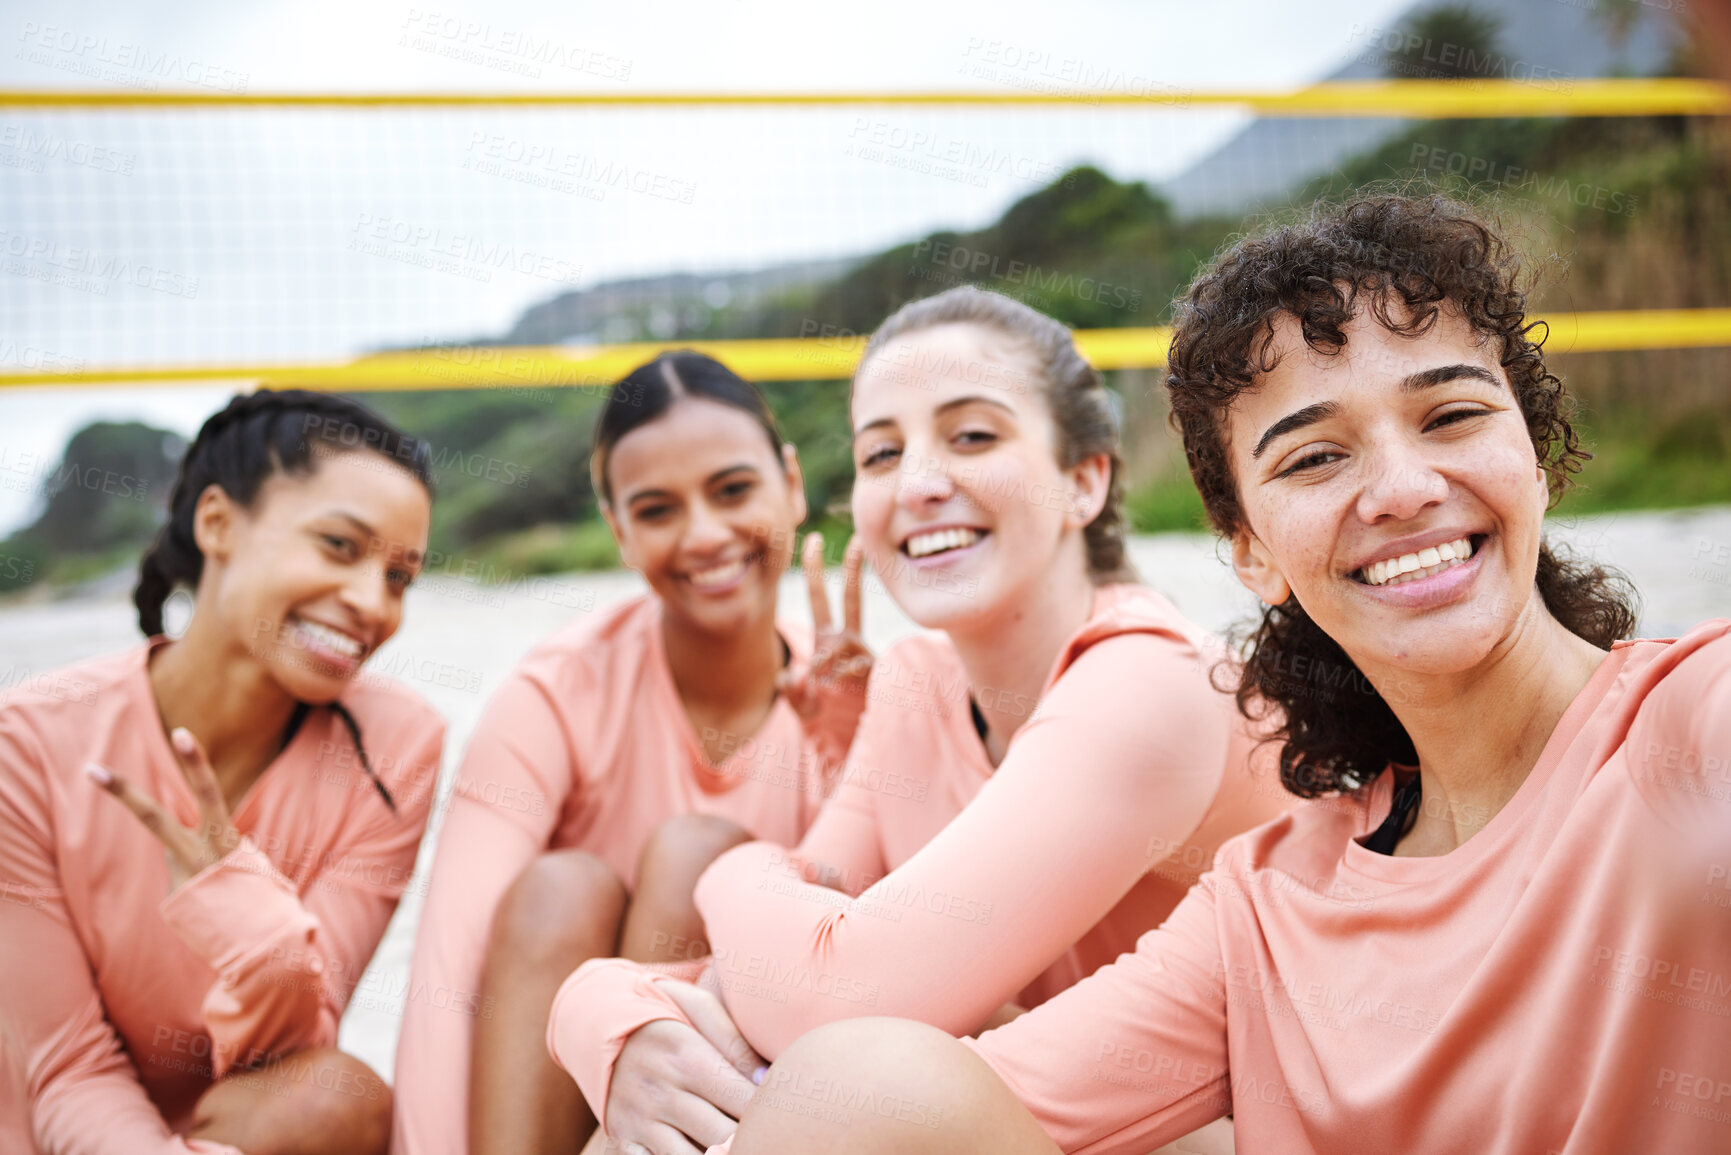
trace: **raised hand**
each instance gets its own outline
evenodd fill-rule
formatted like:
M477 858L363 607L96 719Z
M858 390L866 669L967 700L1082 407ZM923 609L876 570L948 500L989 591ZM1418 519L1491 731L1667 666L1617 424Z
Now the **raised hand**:
M777 686L797 712L809 718L819 711L825 693L839 693L857 695L862 703L874 658L861 633L861 580L864 561L863 545L856 537L850 538L843 555L842 627L836 628L825 588L822 534L808 533L802 548L802 567L808 584L814 629L813 651L808 662L795 664L779 676Z
M239 843L241 835L234 826L214 772L201 745L188 729L178 727L171 735L171 745L196 799L200 813L200 825L192 830L182 825L170 811L124 778L93 762L84 769L92 780L120 801L165 845L174 890L228 854Z

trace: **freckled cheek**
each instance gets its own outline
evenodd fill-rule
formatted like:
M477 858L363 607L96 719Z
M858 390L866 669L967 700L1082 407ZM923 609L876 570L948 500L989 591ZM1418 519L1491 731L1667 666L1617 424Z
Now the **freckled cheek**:
M1469 490L1512 530L1527 528L1537 534L1548 498L1536 475L1536 463L1530 447L1524 441L1521 445L1483 446L1457 477L1458 484Z
M1252 518L1252 525L1266 528L1264 539L1281 571L1296 589L1327 581L1332 574L1335 543L1331 528L1339 524L1339 518L1335 512L1316 503L1292 499L1283 495L1265 500Z
M1282 539L1276 553L1282 571L1293 585L1321 585L1332 576L1332 551L1329 544L1317 542L1312 537L1293 535Z

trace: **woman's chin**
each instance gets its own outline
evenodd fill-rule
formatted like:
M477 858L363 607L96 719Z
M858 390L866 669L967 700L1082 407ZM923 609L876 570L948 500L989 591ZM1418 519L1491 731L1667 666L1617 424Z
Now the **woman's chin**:
M287 695L296 701L313 706L325 706L337 700L359 675L347 676L335 673L325 673L310 669L296 669L291 671L276 670L276 680Z
M891 597L908 618L924 629L946 631L964 631L971 625L991 619L995 608L982 590L938 588L903 582L888 588Z
M1380 637L1346 649L1360 670L1373 669L1391 671L1396 678L1443 678L1466 675L1480 667L1495 645L1495 638L1464 637L1457 631L1432 630L1414 631L1411 637ZM1398 705L1401 694L1384 691L1384 696Z
M324 661L320 656L298 647L281 645L268 651L254 652L264 673L286 695L296 701L316 706L326 705L338 699L363 670L365 658L360 660Z

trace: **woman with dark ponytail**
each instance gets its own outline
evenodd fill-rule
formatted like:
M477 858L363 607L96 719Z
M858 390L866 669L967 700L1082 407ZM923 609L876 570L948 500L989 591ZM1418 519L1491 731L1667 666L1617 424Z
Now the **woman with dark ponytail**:
M123 654L93 660L0 699L0 969L4 1003L0 1126L39 1152L384 1152L389 1139L391 1091L367 1066L335 1049L339 1016L382 934L412 869L440 761L444 723L420 697L382 678L358 678L363 662L394 634L426 544L432 496L428 449L353 401L304 391L260 391L237 398L206 422L182 460L166 523L143 559L134 599L147 643ZM193 592L194 614L179 640L163 637L163 603L179 587Z
M703 933L690 902L695 878L717 853L751 836L797 842L815 816L859 722L870 658L859 636L860 553L847 550L843 621L830 625L820 537L808 535L803 556L816 631L778 614L778 589L807 509L798 459L757 389L712 357L680 350L639 366L613 387L594 434L593 487L625 563L643 576L649 590L601 612L581 615L533 648L488 703L464 754L419 926L396 1071L398 1155L528 1155L576 1152L595 1125L575 1087L547 1055L544 1030L555 989L585 959L621 954L640 959L686 957Z

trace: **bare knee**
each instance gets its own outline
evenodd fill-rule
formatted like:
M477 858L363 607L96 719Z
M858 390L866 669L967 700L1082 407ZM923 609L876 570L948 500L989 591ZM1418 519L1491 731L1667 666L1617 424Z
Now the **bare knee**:
M639 889L658 880L689 880L688 891L711 862L727 850L752 840L752 835L742 827L726 818L714 815L689 813L671 817L659 825L646 841L639 857Z
M745 1111L733 1150L736 1155L758 1155L819 1149L841 1155L864 1152L918 1153L975 1150L1046 1155L1058 1150L1007 1088L979 1057L944 1032L925 1024L899 1019L853 1019L827 1025L802 1036L776 1060ZM811 1097L812 1087L826 1088L821 1103Z
M590 853L563 849L539 855L515 879L502 898L493 918L489 955L509 957L527 965L576 963L590 957L607 957L613 953L627 898L623 883L608 865Z
M319 1048L292 1054L256 1070L236 1073L217 1082L201 1099L194 1114L197 1122L189 1137L227 1143L255 1155L385 1155L391 1136L392 1093L390 1087L363 1061L333 1048Z
M625 957L644 962L678 962L709 954L702 918L696 909L693 892L703 871L725 851L752 839L750 834L732 821L712 815L684 814L665 820L646 841L639 858L637 882L619 951Z

